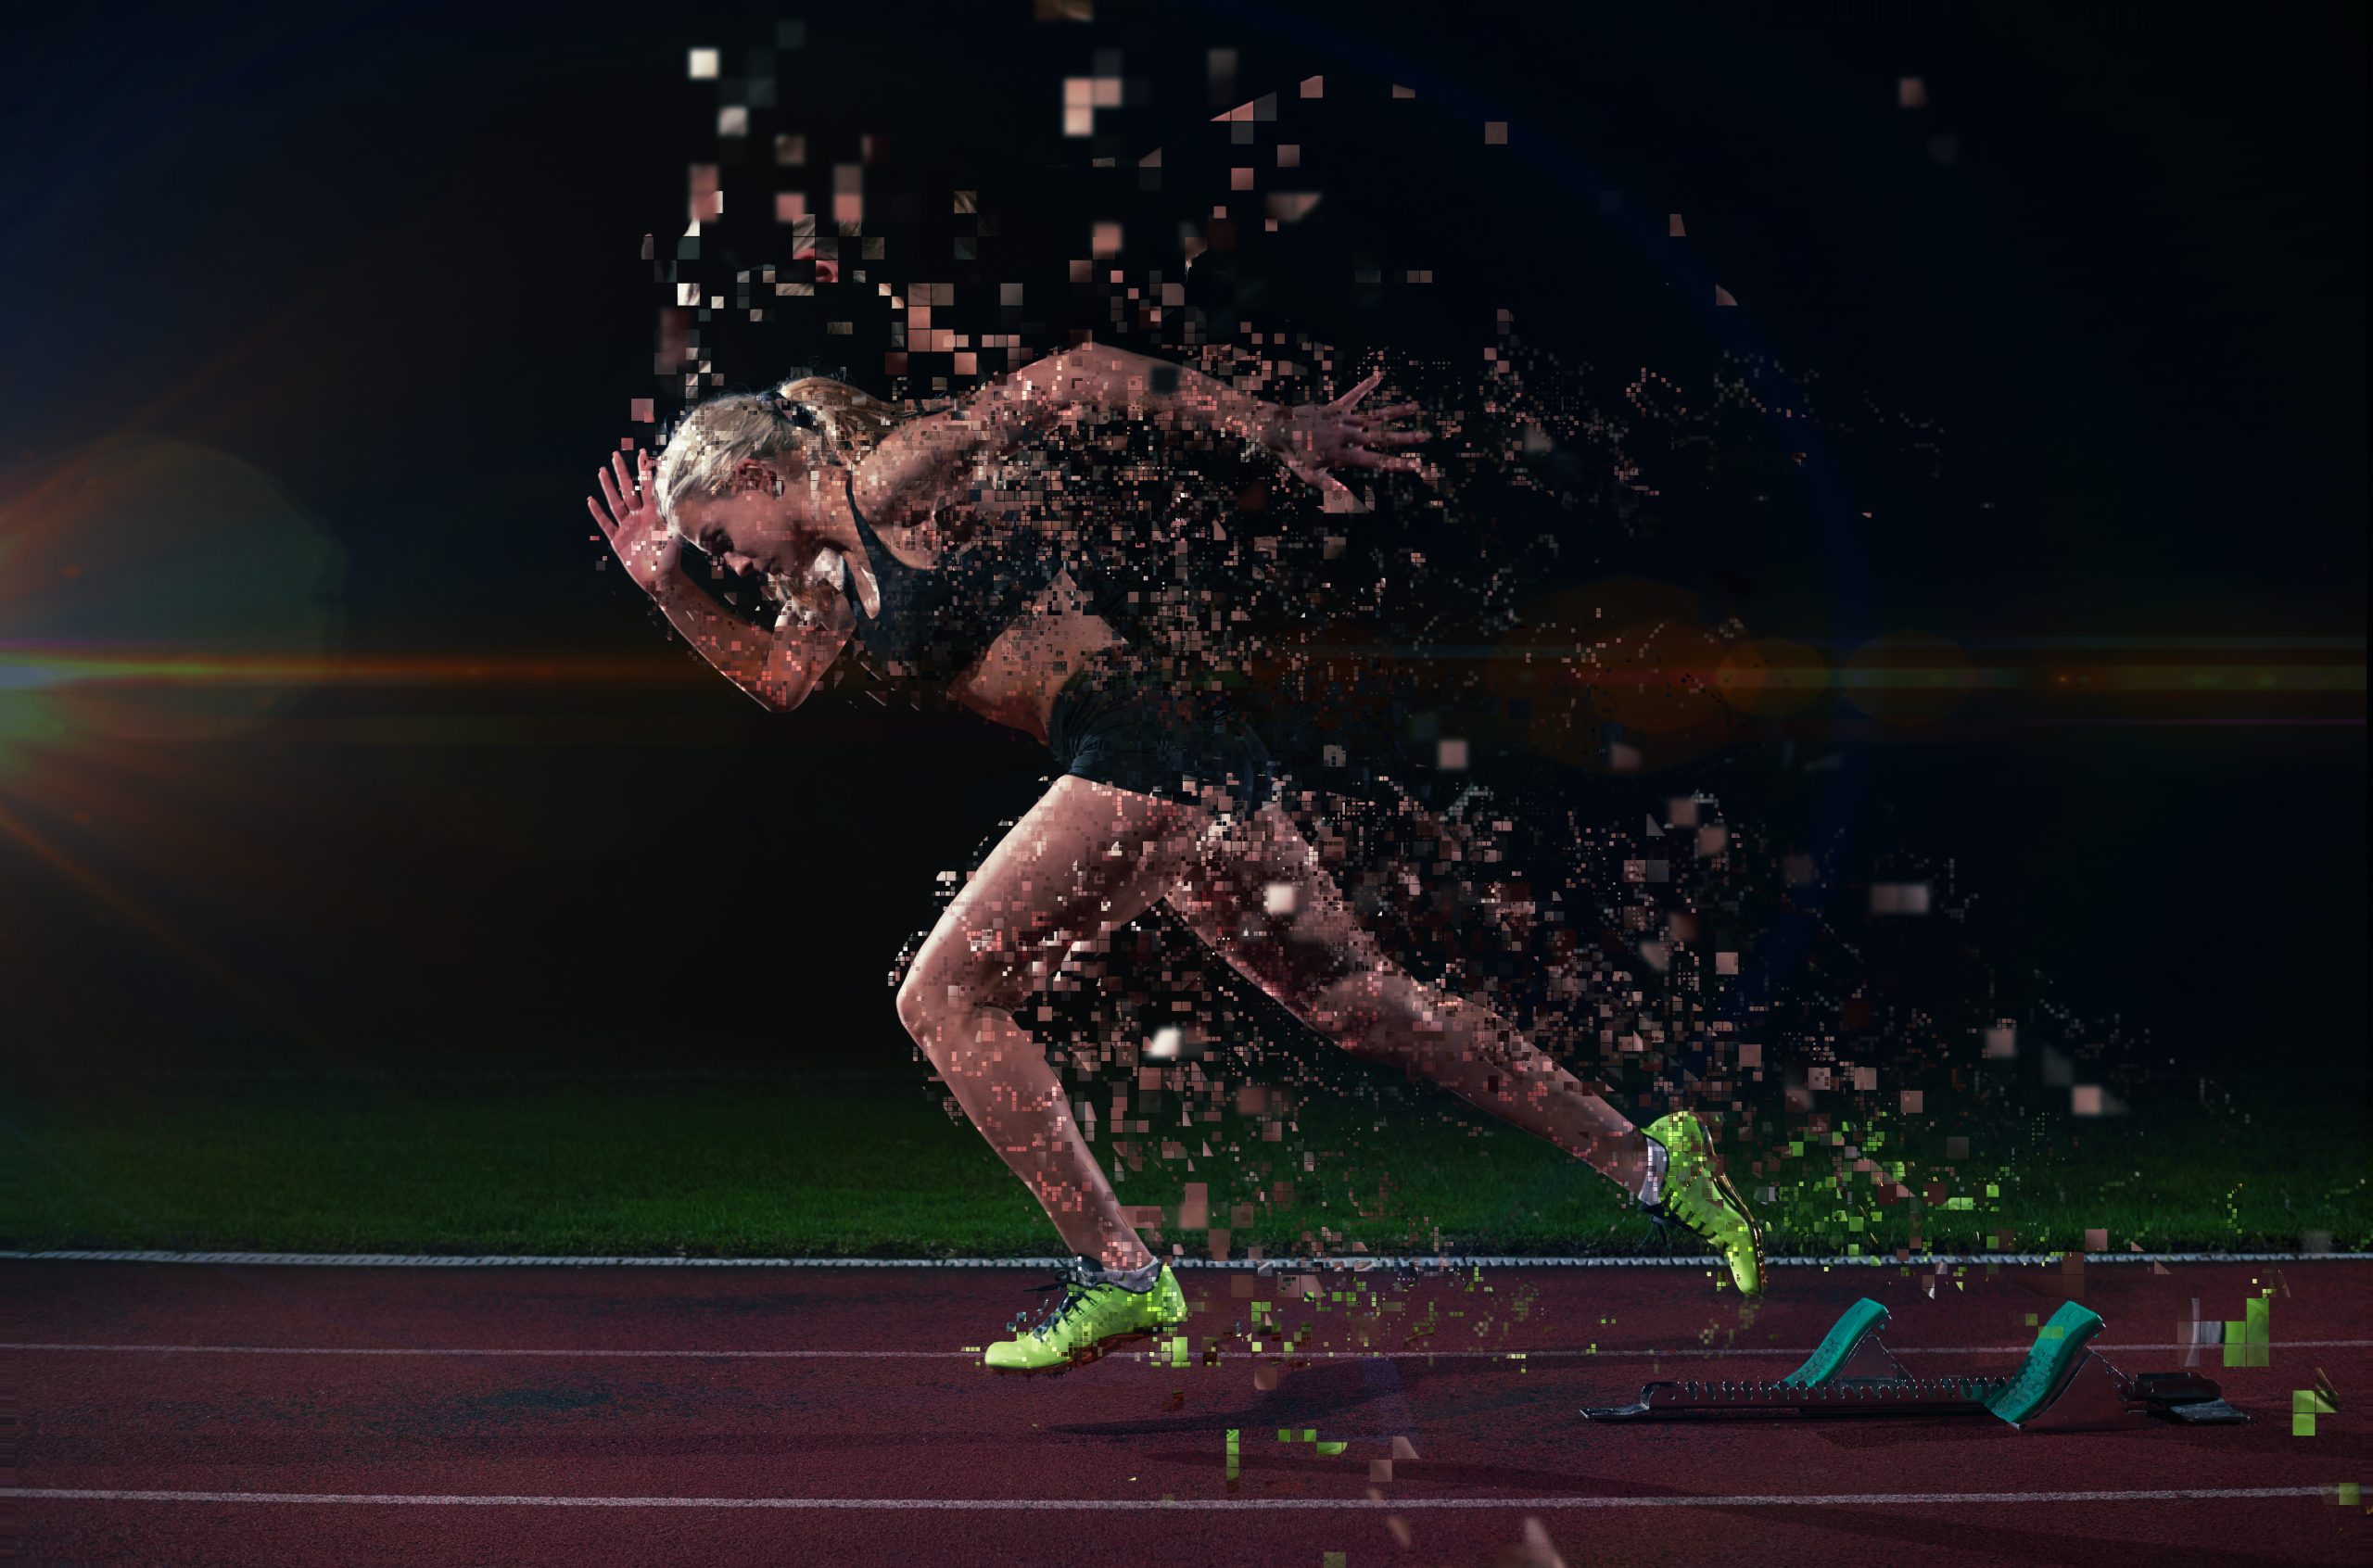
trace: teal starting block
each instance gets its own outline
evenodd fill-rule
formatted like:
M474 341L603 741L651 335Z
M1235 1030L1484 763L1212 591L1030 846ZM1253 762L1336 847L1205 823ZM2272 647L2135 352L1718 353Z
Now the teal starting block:
M2065 1302L2041 1328L2021 1368L2011 1377L1913 1378L1879 1339L1891 1316L1882 1304L1864 1297L1842 1314L1809 1357L1795 1372L1772 1382L1651 1382L1633 1405L1584 1409L1583 1415L1593 1422L1897 1415L1991 1416L2022 1430L2101 1430L2140 1424L2154 1417L2193 1424L2241 1423L2250 1419L2226 1402L2216 1383L2185 1372L2128 1377L2087 1347L2104 1321L2076 1301Z
M2098 1315L2072 1300L2063 1303L2041 1328L2020 1372L1986 1401L1989 1411L2016 1427L2031 1424L2062 1395L2079 1369L2088 1365L2106 1369L2108 1365L2085 1347L2104 1324Z
M1830 1329L1810 1357L1798 1369L1778 1381L1783 1385L1800 1387L1824 1386L1842 1380L1897 1381L1909 1376L1877 1337L1891 1319L1887 1309L1874 1300L1863 1297L1847 1309Z

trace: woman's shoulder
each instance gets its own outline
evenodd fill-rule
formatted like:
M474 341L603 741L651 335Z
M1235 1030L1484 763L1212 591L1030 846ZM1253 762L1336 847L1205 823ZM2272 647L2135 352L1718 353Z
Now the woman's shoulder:
M866 520L879 531L900 530L948 550L1034 550L1043 544L1059 543L1078 530L1065 509L1053 504L1043 487L1033 485L1026 475L969 472L947 474L935 484L878 485L879 500L869 500L861 468L853 491L866 504Z

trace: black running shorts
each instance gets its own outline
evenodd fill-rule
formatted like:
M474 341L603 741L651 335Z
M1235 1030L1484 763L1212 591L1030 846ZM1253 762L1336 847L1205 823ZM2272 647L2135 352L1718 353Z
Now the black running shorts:
M1237 714L1224 692L1157 666L1154 661L1124 647L1092 654L1057 694L1048 720L1048 745L1063 773L1130 791L1202 806L1213 803L1203 791L1222 790L1227 809L1250 812L1268 803L1277 788L1274 764L1263 742Z

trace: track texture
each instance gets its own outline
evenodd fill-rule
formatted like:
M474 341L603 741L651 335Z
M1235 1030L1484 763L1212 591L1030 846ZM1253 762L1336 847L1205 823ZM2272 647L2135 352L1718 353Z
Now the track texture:
M28 1561L83 1563L994 1563L1289 1564L1678 1562L2200 1563L2360 1562L2373 1555L2373 1519L2324 1495L2268 1495L2373 1480L2362 1401L2373 1381L2373 1266L2354 1262L1968 1271L1939 1277L1871 1269L1783 1270L1752 1314L1695 1271L1490 1271L1430 1278L1340 1271L1188 1275L1187 1365L1134 1351L1056 1379L997 1379L960 1351L998 1336L1039 1275L986 1271L365 1270L9 1262L6 1380L18 1414L13 1531ZM1886 1344L1915 1374L2011 1371L2040 1321L2071 1292L2108 1320L2096 1347L2127 1372L2183 1368L2193 1319L2240 1320L2245 1297L2272 1290L2270 1366L2233 1366L2212 1346L2193 1361L2254 1418L2250 1425L2049 1435L1943 1419L1588 1427L1578 1408L1629 1400L1649 1378L1773 1377L1791 1370L1846 1304L1869 1294L1894 1312ZM2320 1375L2341 1397L2312 1436L2292 1435L2292 1396Z

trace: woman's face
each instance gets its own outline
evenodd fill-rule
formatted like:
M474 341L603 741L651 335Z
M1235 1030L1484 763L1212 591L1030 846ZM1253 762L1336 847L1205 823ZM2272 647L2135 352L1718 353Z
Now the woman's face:
M750 576L767 573L790 574L793 562L803 562L814 552L805 523L805 487L796 462L779 459L773 463L751 459L739 465L723 492L711 496L687 497L677 505L678 525L686 540L734 576Z

